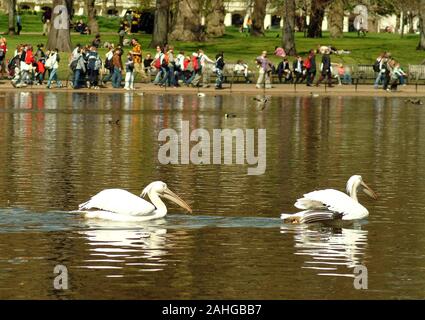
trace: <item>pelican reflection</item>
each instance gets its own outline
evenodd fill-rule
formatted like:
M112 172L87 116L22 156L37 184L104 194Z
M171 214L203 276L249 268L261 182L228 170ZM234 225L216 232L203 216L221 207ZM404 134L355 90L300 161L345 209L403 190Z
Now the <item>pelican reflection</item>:
M123 222L97 220L95 221L84 221L87 229L79 232L87 241L89 247L90 257L84 261L84 267L91 269L126 269L130 266L134 266L141 271L158 271L162 270L166 263L162 261L164 256L168 253L167 246L167 229L162 226L162 221L151 222L148 224L138 224Z
M283 225L281 228L281 233L292 233L294 235L296 255L306 256L306 259L302 268L316 270L318 275L354 277L353 268L364 263L364 257L368 239L368 230L361 230L361 225L354 225L350 228L331 226L315 226L309 225L287 226Z

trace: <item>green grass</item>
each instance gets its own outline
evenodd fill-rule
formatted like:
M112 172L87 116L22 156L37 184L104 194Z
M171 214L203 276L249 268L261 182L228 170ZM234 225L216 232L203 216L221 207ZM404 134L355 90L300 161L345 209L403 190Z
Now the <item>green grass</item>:
M399 35L382 33L378 34L369 33L365 38L358 38L357 33L345 33L343 39L331 40L325 31L323 38L319 39L312 39L304 38L302 33L296 33L296 44L298 53L304 56L312 48L316 48L319 43L325 45L332 45L336 48L350 50L351 54L338 56L332 55L332 62L340 62L348 64L371 64L382 51L388 51L407 69L407 64L420 64L425 58L425 52L416 50L419 39L419 35L406 35L401 39ZM229 27L223 37L211 39L204 43L192 42L177 42L173 43L176 52L182 50L189 54L201 47L212 59L218 51L223 51L225 55L225 61L232 62L241 59L253 66L255 57L265 50L272 53L275 47L281 44L281 32L278 28L267 32L265 37L254 38L238 32L237 28ZM14 49L18 43L30 43L34 45L38 43L46 43L47 37L41 36L42 28L40 15L26 15L22 16L24 33L19 36L7 37L9 50L7 58L11 58ZM99 17L99 23L103 41L114 42L118 41L117 30L119 18L107 18ZM136 36L142 44L143 54L147 52L154 53L155 49L149 49L148 46L151 40L151 35L145 34L137 34ZM71 42L84 44L92 42L93 36L73 34ZM68 73L67 63L69 54L63 52L59 74L63 79ZM0 32L7 31L7 16L0 14ZM26 35L25 32L39 32L41 35ZM272 61L278 64L279 58L270 55ZM102 48L99 53L103 56L106 51Z

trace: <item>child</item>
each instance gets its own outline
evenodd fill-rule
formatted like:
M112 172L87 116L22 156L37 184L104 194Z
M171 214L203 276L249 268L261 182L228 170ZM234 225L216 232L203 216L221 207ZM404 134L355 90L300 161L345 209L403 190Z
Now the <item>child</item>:
M127 58L127 60L125 64L126 73L125 80L125 84L124 89L127 90L134 90L134 64L133 57L131 53L128 53Z

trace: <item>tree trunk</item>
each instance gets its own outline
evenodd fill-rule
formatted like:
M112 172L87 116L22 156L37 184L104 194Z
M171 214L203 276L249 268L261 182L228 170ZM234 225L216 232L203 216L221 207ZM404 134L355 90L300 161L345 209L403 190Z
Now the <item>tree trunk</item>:
M177 5L176 20L173 30L169 36L169 39L175 41L204 41L205 37L204 31L201 25L200 2L199 0L180 0Z
M344 18L344 5L343 0L335 0L331 5L329 11L328 17L329 25L330 37L333 38L342 38L343 36Z
M8 6L8 34L10 35L14 35L15 33L15 14L16 4L16 0L10 0Z
M96 19L96 15L95 0L87 0L86 2L86 6L88 21L88 26L91 33L92 34L98 34L99 32L99 27L98 23Z
M56 48L62 52L72 52L72 45L70 35L70 28L69 28L71 16L71 11L73 7L73 0L53 0L53 5L51 29L49 35L47 45L46 44L47 49L52 50Z
M419 23L420 35L420 39L419 43L417 47L417 50L425 50L425 0L420 0L420 3L418 11L419 11Z
M264 36L264 21L266 13L267 1L268 0L254 0L254 7L252 17L252 22L251 35L254 36Z
M318 38L322 37L322 23L324 18L325 10L326 6L333 0L315 0L311 2L311 10L310 21L307 33L307 37L310 38Z
M400 14L400 30L401 38L405 37L404 36L404 30L406 18L405 17L405 12L402 10Z
M224 21L225 13L224 0L211 0L210 2L211 10L206 18L206 30L207 36L218 37L224 35L225 31Z
M401 24L401 20L402 16L401 17L401 12L396 15L396 20L395 33L399 33L400 28Z
M296 55L295 36L295 31L296 7L295 0L285 0L285 8L283 25L282 36L282 45L287 55L292 55L292 56Z
M413 34L414 32L414 21L413 23L414 17L412 12L409 12L408 16L409 30L408 29L409 34Z
M156 0L156 6L154 28L150 45L151 48L156 48L156 46L164 46L168 41L168 33L169 29L168 26L169 18L170 4L170 0Z
M105 0L102 0L102 16L107 16L107 2L109 1Z

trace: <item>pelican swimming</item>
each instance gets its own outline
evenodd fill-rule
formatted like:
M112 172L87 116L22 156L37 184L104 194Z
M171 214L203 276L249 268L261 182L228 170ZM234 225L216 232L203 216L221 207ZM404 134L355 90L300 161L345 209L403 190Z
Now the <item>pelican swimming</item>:
M167 215L167 208L160 197L162 197L172 201L186 210L191 213L193 211L188 204L168 188L164 182L156 181L151 183L144 189L139 197L125 190L119 189L105 189L94 196L88 201L79 205L79 212L84 212L86 218L95 218L119 221L146 221L161 218ZM152 203L149 203L140 197L148 196Z
M282 214L281 217L285 222L296 223L307 223L325 220L341 219L344 220L353 220L366 218L369 214L368 210L358 202L357 195L358 188L373 199L377 199L376 193L364 183L360 175L353 175L348 181L346 185L346 190L348 194L332 189L319 190L304 194L303 198L298 199L294 205L299 209L303 209L303 211L293 214Z

